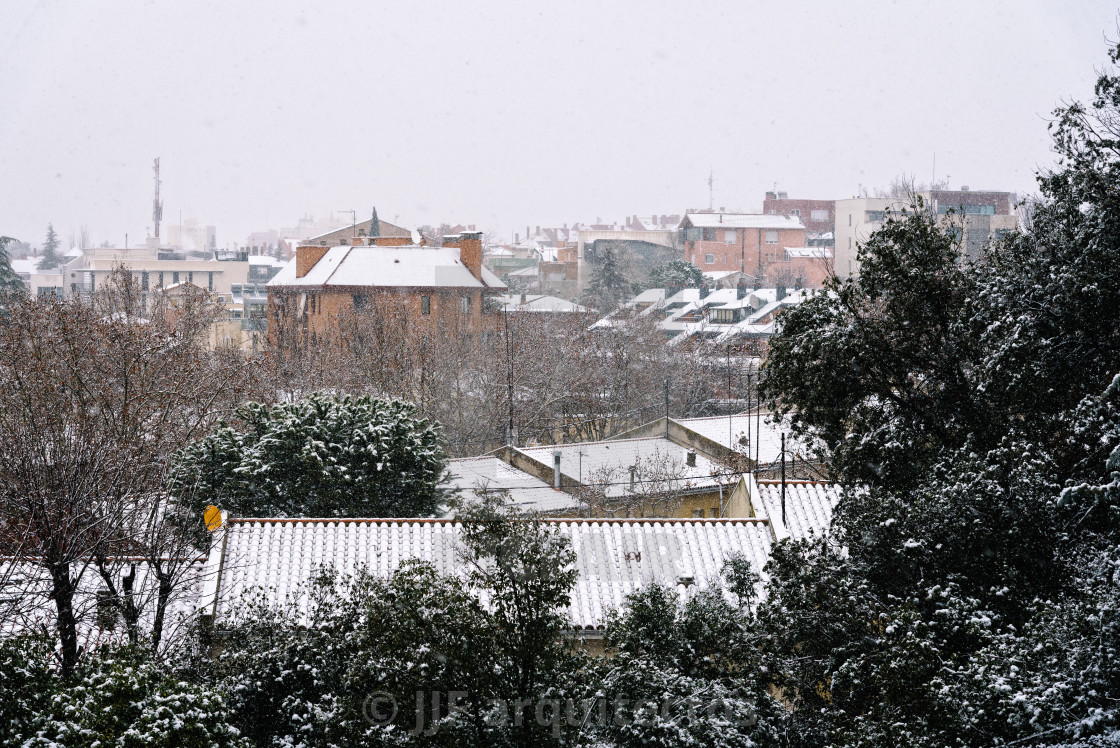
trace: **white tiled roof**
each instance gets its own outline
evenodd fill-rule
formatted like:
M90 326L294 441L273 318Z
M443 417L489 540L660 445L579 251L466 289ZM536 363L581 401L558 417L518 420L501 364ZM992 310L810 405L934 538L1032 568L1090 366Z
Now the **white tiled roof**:
M480 487L486 491L506 490L509 494L514 507L527 512L567 512L579 508L580 504L575 497L554 488L549 484L510 465L495 457L486 456L450 460L447 467L451 476L449 485L464 492L473 494Z
M482 268L483 283L473 276L460 259L459 249L454 247L430 247L414 245L394 246L364 246L334 246L301 278L296 277L296 258L291 259L268 283L269 287L284 286L356 286L485 288L506 289L505 285L486 268Z
M561 451L561 472L573 481L582 481L586 486L597 479L601 485L606 473L610 473L605 489L608 496L620 496L629 492L629 467L640 462L639 472L662 460L673 466L674 474L686 490L704 490L717 488L720 484L719 478L712 475L722 473L723 467L698 453L695 466L687 466L688 448L660 436L595 442L589 442L521 448L523 452L551 468L554 463L553 450Z
M230 618L245 595L262 590L273 604L292 601L306 606L306 596L300 594L313 575L327 565L346 575L364 568L377 577L388 577L407 559L425 560L444 573L462 573L465 569L459 552L461 525L451 520L411 520L313 519L307 520L231 519L226 525L220 576L201 597L203 612L213 614L219 622ZM717 584L724 561L734 554L744 555L759 572L766 563L772 542L769 525L761 519L739 520L555 520L547 523L572 542L578 575L568 611L573 629L601 629L608 611L623 605L627 594L654 582L676 588L681 577L693 578L692 592Z
M805 538L811 535L819 536L828 532L834 509L840 497L840 490L837 485L829 482L787 481L785 488L786 500L786 509L784 525L790 536L795 539ZM782 485L780 481L758 481L757 486L761 506L754 509L762 516L772 518L776 526L780 523L782 516L781 503Z
M798 217L763 214L705 213L695 213L686 215L685 220L697 228L721 228L734 229L738 228L759 229L805 229Z

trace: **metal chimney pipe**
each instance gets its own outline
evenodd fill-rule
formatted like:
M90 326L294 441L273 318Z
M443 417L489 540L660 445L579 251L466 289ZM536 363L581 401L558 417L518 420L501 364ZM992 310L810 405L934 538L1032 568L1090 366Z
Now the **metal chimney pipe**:
M562 454L561 450L557 449L553 451L554 464L553 467L553 474L554 488L559 490L561 487L561 458Z

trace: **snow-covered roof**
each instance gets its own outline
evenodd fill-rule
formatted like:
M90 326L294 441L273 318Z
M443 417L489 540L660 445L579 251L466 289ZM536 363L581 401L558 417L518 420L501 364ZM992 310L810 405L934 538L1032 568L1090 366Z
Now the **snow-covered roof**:
M276 267L282 267L288 264L284 261L268 255L249 255L248 259L249 265L262 265Z
M537 266L530 266L509 272L505 274L514 277L535 277L539 275L539 270Z
M395 246L362 246L332 246L304 277L296 278L296 257L289 261L268 283L269 287L305 287L336 286L484 288L506 289L505 285L487 268L482 268L482 281L478 280L461 261L458 248L411 245Z
M682 426L730 449L745 452L749 446L751 459L755 457L757 450L758 460L761 465L769 465L780 461L782 428L770 414L763 413L760 419L757 413L728 416L718 416L672 419ZM794 456L803 461L809 461L813 459L808 446L789 433L788 425L785 429L787 458Z
M509 294L496 297L503 307L503 311L518 311L564 313L587 312L592 311L584 306L558 297L535 294ZM524 295L524 302L521 301Z
M449 486L474 496L480 488L484 492L507 491L514 507L524 512L555 512L566 513L579 508L580 504L576 498L555 488L536 477L515 468L496 457L485 456L450 460L447 468L451 476Z
M686 222L693 227L700 228L721 228L734 229L738 228L753 229L805 229L798 217L763 214L708 213L694 213L686 215L682 225Z
M753 507L760 516L771 518L776 528L783 524L790 537L797 539L823 535L829 531L833 512L841 496L840 488L836 484L819 481L787 481L785 485L785 520L782 524L782 481L758 481L757 486L758 506Z
M674 479L679 480L684 490L707 490L717 488L721 482L719 476L723 471L723 467L701 454L696 455L694 467L687 464L689 449L663 437L638 438L529 447L519 450L551 468L554 464L553 451L561 451L561 472L573 481L588 485L594 483L611 483L604 489L608 496L621 496L629 491L629 467L639 465L639 471L648 473L654 464L663 462L667 466L671 466Z
M784 250L789 258L829 259L833 257L831 247L791 247Z
M378 519L229 519L215 543L207 567L216 571L200 597L200 608L221 622L236 614L244 595L262 591L274 605L292 600L307 604L306 585L325 565L345 574L365 569L376 577L388 577L406 560L419 559L430 563L443 573L465 573L460 549L462 525L452 520ZM767 521L755 519L551 520L546 523L569 540L576 555L577 578L568 609L572 627L578 630L602 629L609 611L622 605L629 594L650 583L676 587L682 579L691 578L695 590L717 585L724 562L734 554L744 555L758 571L764 567L773 541Z

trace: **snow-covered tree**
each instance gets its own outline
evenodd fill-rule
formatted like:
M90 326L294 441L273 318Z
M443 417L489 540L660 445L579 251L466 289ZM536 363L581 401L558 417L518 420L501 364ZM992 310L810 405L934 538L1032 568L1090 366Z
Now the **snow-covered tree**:
M59 267L63 263L63 259L58 252L61 242L57 234L53 228L53 224L48 224L47 233L42 249L42 259L39 265L40 270L52 269Z
M176 491L193 490L193 501L201 506L214 503L242 516L382 517L424 517L436 513L445 495L440 487L446 463L438 427L417 415L415 406L405 401L316 393L300 400L272 405L251 402L235 410L235 420L185 448L178 457L172 485Z
M702 271L696 266L684 260L673 260L652 269L650 273L650 283L656 287L698 288L704 284L704 276Z
M8 295L18 295L26 293L26 286L15 272L11 264L11 258L6 246L14 240L10 237L0 236L0 297Z

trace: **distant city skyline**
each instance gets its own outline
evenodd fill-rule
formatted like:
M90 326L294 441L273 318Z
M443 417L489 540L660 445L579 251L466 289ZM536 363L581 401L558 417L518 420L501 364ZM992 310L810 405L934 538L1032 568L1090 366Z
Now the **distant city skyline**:
M708 172L714 172L714 207L758 211L765 191L776 187L792 197L842 199L906 173L926 182L947 176L952 187L1034 192L1034 171L1052 164L1046 118L1064 100L1090 98L1096 70L1107 65L1106 36L1117 36L1117 5L1100 2L944 2L921 7L878 1L851 7L819 0L787 7L726 1L698 5L576 2L547 6L503 2L371 4L347 0L326 7L289 1L135 5L98 0L80 5L17 1L0 5L0 28L7 29L0 64L0 232L39 245L50 221L64 239L86 225L94 243L141 242L152 223L152 159L160 156L165 227L187 218L217 227L217 244L243 243L251 233L293 225L301 216L355 211L362 221L375 203L383 219L409 228L443 222L472 224L510 239L527 225L551 226L708 206Z

